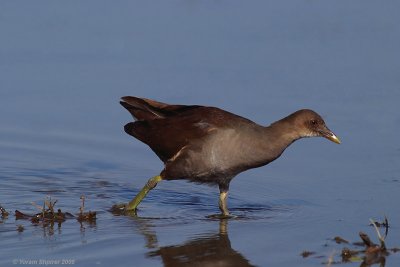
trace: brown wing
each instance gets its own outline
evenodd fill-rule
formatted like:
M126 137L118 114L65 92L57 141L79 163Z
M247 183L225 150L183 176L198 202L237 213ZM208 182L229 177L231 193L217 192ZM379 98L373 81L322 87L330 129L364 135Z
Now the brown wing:
M227 128L240 122L245 123L254 123L236 115L217 108L201 106L170 105L152 100L133 97L124 97L121 103L138 121L132 122L125 125L125 132L131 135L150 146L150 147L164 163L171 158L185 146L196 143L207 137L213 129Z
M140 98L131 96L126 96L121 98L120 104L126 108L136 120L149 120L159 118L164 118L173 115L175 115L186 110L198 107L199 106L177 105L171 105L164 103L144 98Z

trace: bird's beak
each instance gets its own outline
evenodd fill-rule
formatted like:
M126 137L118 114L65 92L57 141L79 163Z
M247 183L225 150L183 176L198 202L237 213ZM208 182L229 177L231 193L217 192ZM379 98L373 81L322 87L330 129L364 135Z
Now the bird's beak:
M321 135L331 141L335 143L340 144L341 142L339 138L331 131L327 128L325 131L321 131Z

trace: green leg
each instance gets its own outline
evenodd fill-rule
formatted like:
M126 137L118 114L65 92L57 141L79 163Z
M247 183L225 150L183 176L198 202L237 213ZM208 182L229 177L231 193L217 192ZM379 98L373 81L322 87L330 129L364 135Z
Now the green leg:
M157 184L159 182L163 179L162 178L159 174L158 176L155 176L148 180L148 181L146 184L138 194L137 194L135 198L130 201L127 205L125 209L127 211L134 211L138 208L137 207L150 190L154 188Z
M227 200L228 191L222 191L220 192L219 207L221 211L223 216L229 216L229 212L227 207L227 203L226 198Z

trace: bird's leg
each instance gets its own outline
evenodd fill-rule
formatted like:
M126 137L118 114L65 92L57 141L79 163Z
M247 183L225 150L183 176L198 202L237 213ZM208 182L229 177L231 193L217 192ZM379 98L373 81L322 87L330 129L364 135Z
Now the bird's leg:
M161 175L159 175L153 177L149 179L145 186L142 189L137 195L135 195L137 196L128 203L118 204L115 205L111 208L111 212L118 214L132 214L136 215L136 211L137 207L150 190L156 187L157 183L161 181L162 179Z
M229 188L226 186L221 186L220 184L219 188L220 190L219 207L221 211L223 216L229 216L229 212L227 206L227 197Z
M229 216L229 212L227 208L227 202L226 200L228 192L220 192L219 207L221 211L224 216Z
M125 208L126 211L133 211L137 209L137 207L143 199L148 193L149 191L155 187L156 187L157 183L161 181L162 179L163 178L159 175L157 176L155 176L148 180L148 181L146 184L138 194L137 194L135 198L130 201Z

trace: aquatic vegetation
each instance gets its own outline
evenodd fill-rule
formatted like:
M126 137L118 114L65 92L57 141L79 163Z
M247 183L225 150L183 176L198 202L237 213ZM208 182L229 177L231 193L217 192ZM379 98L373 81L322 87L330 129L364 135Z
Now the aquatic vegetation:
M3 219L8 217L9 213L0 205L1 218Z
M96 212L92 211L84 212L85 198L83 194L80 198L81 200L81 205L79 211L80 209L79 215L78 213L77 220L80 222L85 222L94 223L96 220Z
M309 251L306 250L302 252L301 255L303 258L307 258L308 257L316 254L316 252L310 251Z
M17 225L17 231L19 232L23 232L25 229L23 225Z
M81 195L81 205L79 209L79 212L76 216L69 212L64 212L60 209L55 210L55 206L58 200L52 201L52 198L46 198L42 206L32 203L34 206L40 210L40 212L35 214L27 214L22 212L18 210L15 211L15 216L16 220L22 219L29 220L34 224L41 224L44 226L51 224L57 223L61 224L68 219L75 219L79 222L84 222L95 223L96 219L96 212L92 211L85 212L84 207L85 197Z
M388 256L392 253L396 253L400 251L400 248L387 248L385 241L388 234L389 224L388 220L385 216L384 222L377 222L372 219L370 225L374 227L376 231L379 242L379 244L374 243L366 233L360 231L359 236L362 242L354 242L352 243L345 239L339 236L334 237L332 240L337 244L346 246L341 249L340 255L340 259L335 260L334 256L338 253L333 252L323 264L326 266L330 266L333 264L338 264L352 262L359 262L361 263L360 267L366 267L375 264L379 264L383 267L385 266L386 258ZM316 254L317 252L304 250L300 255L304 258L309 258L311 255L314 258L326 258L325 256ZM383 236L379 229L380 227L385 229Z

